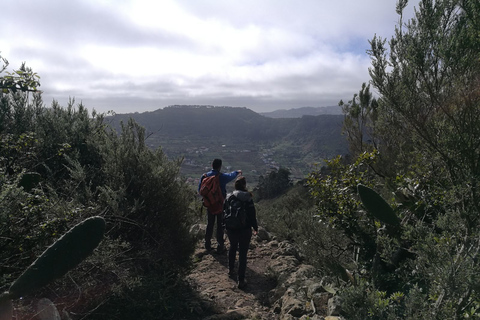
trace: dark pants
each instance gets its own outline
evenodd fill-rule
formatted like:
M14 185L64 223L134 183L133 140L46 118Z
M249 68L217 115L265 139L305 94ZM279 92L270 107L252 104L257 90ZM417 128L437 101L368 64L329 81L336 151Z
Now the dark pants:
M216 220L216 237L218 244L219 247L223 247L224 243L224 239L223 237L224 233L223 231L222 220L223 216L222 213L218 214L211 214L207 209L207 224L205 236L205 248L207 249L211 249L211 239L213 235L214 228L215 222Z
M247 261L247 254L249 247L250 242L252 235L252 231L250 227L246 229L236 230L227 230L227 234L230 242L229 255L229 270L234 270L236 254L238 248L239 256L238 280L241 281L245 280L245 276Z

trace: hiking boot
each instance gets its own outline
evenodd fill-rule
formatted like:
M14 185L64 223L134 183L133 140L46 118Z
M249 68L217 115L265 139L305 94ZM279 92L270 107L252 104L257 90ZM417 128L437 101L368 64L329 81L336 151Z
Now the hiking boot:
M247 284L247 281L245 280L240 280L238 283L238 288L241 289L245 288Z

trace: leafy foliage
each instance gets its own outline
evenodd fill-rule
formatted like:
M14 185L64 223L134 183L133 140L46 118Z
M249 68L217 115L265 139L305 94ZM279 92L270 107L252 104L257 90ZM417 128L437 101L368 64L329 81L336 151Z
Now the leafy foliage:
M0 77L0 89L3 93L7 93L10 91L14 93L18 91L24 92L33 91L37 91L37 87L40 86L38 74L33 72L31 68L27 67L24 62L19 69L12 72L6 72L6 75ZM4 72L7 68L9 64L7 60L0 55L0 61L2 62L2 66L0 66L0 74Z
M108 125L103 114L89 113L83 105L71 100L65 109L54 101L50 108L44 108L40 93L35 93L32 100L28 99L28 90L9 89L0 93L0 140L0 248L0 270L3 276L0 285L4 291L19 274L48 246L74 225L91 216L102 216L107 222L106 237L97 250L66 277L60 279L17 302L17 309L27 314L35 295L47 296L60 307L91 317L100 304L103 311L116 309L119 303L124 304L132 290L139 293L134 298L148 300L146 287L155 281L177 283L188 268L194 242L188 234L190 220L188 205L194 198L194 192L179 179L180 160L169 161L160 149L153 151L145 145L145 130L133 121L126 123L118 134ZM176 292L170 284L157 289L161 298L150 303L150 308L160 310L152 319L166 318L180 309L187 316L189 311L180 303L170 303L177 298L171 293ZM162 309L160 305L174 305L176 309Z
M480 251L479 238L478 192L480 152L479 133L480 95L479 87L480 55L480 3L476 1L437 1L425 0L420 2L414 18L405 23L401 15L408 1L399 1L397 6L400 22L387 46L385 40L375 36L370 42L372 63L370 70L371 84L380 95L374 104L369 98L369 86L363 85L361 91L345 107L345 130L349 134L354 163L344 165L334 162L328 163L328 171L314 173L310 180L319 215L327 217L332 225L344 231L354 245L360 245L356 286L342 290L345 305L360 307L344 309L346 318L399 319L458 319L478 317L478 290L480 282L477 263ZM368 212L376 211L367 204L365 212L353 187L360 183L377 191L400 219L401 229L370 218ZM376 152L375 161L365 163L363 152ZM359 170L358 163L364 163L363 170Z
M194 197L194 192L178 181L179 162L170 162L160 150L153 152L144 144L144 130L131 119L128 124L124 125L120 139L112 145L105 144L102 151L110 161L104 163L102 167L105 184L99 188L98 201L112 213L112 218L118 221L112 231L112 236L125 240L132 244L137 251L138 263L147 262L147 265L156 261L162 261L172 263L176 266L183 265L188 262L187 258L193 249L193 244L188 233L189 222L188 215L188 205ZM111 135L111 140L116 136Z
M353 155L357 156L366 150L371 151L372 148L376 148L378 143L374 140L375 136L375 124L378 117L378 102L373 96L370 90L370 86L363 83L361 89L358 94L354 94L353 98L347 103L340 101L339 103L345 116L343 127L350 145L350 150Z
M320 221L316 215L313 201L309 194L305 181L299 182L285 193L274 199L265 199L259 202L256 206L258 211L259 223L275 234L279 239L292 241L299 247L306 261L326 273L331 273L333 269L338 272L337 265L346 265L350 260L351 255L345 248L348 244L348 240L340 231L330 227L325 223Z
M293 240L298 232L298 230L301 230L300 224L300 217L308 211L312 209L312 203L309 198L306 188L300 182L288 191L284 193L279 197L275 199L264 199L258 202L257 207L259 212L258 216L261 223L260 224L272 231L278 236L283 239Z
M289 177L290 173L288 169L284 168L280 168L277 170L272 170L266 177L260 176L258 185L254 190L259 200L264 199L271 199L281 195L293 185Z
M368 165L374 162L377 157L376 153L365 153L352 164L347 164L340 156L327 162L327 167L311 173L308 183L316 208L316 216L325 223L336 229L341 230L348 241L344 241L343 250L349 251L354 258L347 261L336 261L343 264L350 270L372 270L374 258L377 252L376 236L378 225L375 221L373 215L366 214L362 208L360 200L357 196L357 184L371 185L372 177L368 170Z

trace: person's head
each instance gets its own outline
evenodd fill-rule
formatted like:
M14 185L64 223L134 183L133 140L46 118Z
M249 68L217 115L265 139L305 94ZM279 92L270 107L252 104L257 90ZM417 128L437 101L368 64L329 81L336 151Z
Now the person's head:
M219 171L220 171L220 170L222 166L222 160L220 159L214 159L212 163L212 169Z
M236 190L247 191L246 186L246 180L244 176L241 176L237 178L235 182L235 188Z

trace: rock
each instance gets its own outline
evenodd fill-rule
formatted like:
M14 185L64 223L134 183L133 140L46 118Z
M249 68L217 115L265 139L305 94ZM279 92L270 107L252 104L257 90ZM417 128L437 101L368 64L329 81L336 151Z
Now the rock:
M320 316L315 314L315 315L311 316L313 315L305 315L300 318L300 320L324 320L324 318Z
M282 310L281 305L281 300L277 300L279 301L275 302L272 308L274 313L279 314L280 314Z
M315 295L313 294L325 292L325 289L324 289L322 284L320 283L313 283L307 287L307 297L311 298Z
M287 289L286 287L282 286L278 286L274 289L270 290L270 291L268 294L268 299L269 303L273 305L273 304L281 298L285 293Z
M247 305L245 299L239 299L235 304L236 309L237 308L240 308L246 305Z
M277 279L278 284L282 284L296 271L297 267L300 263L295 257L289 256L281 256L274 260L270 265L270 270Z
M309 313L306 309L306 303L297 297L297 292L290 288L286 292L283 296L282 299L281 314L285 315L288 314L294 317L298 318L305 314Z
M268 241L267 245L272 248L278 248L279 244L279 242L275 240L273 240L269 242Z
M328 301L333 295L330 293L326 292L322 292L320 293L314 293L312 297L311 298L312 304L314 305L315 309L315 313L323 315L327 315L328 313Z
M298 251L295 246L291 243L287 241L283 241L279 243L278 250L275 251L272 255L272 259L276 259L280 256L292 256L298 259L300 258Z
M204 239L205 236L206 226L205 224L195 224L191 226L189 232L195 239L199 240Z
M274 274L278 274L284 272L288 272L289 275L295 271L300 263L299 262L295 257L287 256L285 257L279 257L275 259L274 258L270 265L271 272L272 270Z
M340 297L338 296L334 296L328 300L328 313L326 313L330 316L339 316L341 311L341 303L342 301Z
M204 318L206 320L237 320L244 319L248 317L248 311L247 311L243 309L234 309L236 310L231 310L224 314L219 314L211 316Z
M305 304L301 301L292 297L288 297L284 302L282 306L281 313L284 315L288 314L296 318L298 318L308 313L308 312L305 308Z
M227 319L243 319L249 317L252 312L253 311L249 308L245 308L247 307L243 308L238 308L234 310L227 311Z
M270 241L270 235L266 230L265 228L261 227L259 227L258 230L257 238L261 241Z
M292 274L290 276L285 282L285 286L289 287L292 286L296 287L300 287L305 284L305 280L306 281L316 273L316 269L313 266L309 265L305 265L303 264L298 266L296 271Z

